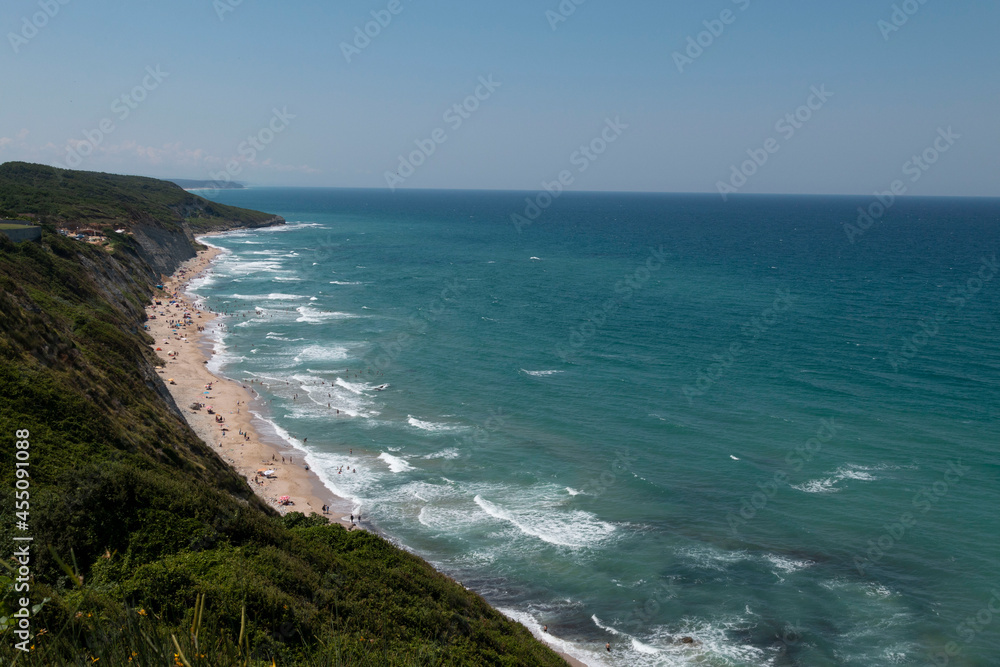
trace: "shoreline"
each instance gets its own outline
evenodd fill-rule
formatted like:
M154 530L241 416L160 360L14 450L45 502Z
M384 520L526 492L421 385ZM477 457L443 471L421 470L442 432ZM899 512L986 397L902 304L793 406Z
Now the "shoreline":
M315 513L350 530L365 528L349 519L352 511L351 502L334 494L314 471L305 466L307 452L296 447L277 434L262 437L261 432L274 429L267 421L252 413L261 411L266 406L249 385L209 371L213 345L207 329L220 315L198 307L184 289L194 279L203 275L224 251L216 246L210 246L179 266L173 275L164 280L162 292L171 296L155 298L146 308L148 332L154 339L153 349L163 364L157 370L178 407L195 433L228 465L244 478L259 497L281 514L297 511L308 516ZM572 667L589 667L586 663L558 649L545 639L546 635L522 623L537 640L547 645ZM273 469L277 473L274 479L263 481L255 474L262 469ZM288 495L294 505L279 505L278 498ZM196 402L204 403L206 407L198 410L189 407ZM330 506L330 512L322 512L322 505ZM207 413L207 405L212 407L215 415ZM207 385L213 386L210 392L204 391ZM221 415L225 423L215 421Z
M202 275L223 251L211 246L179 266L176 272L163 282L163 294L146 307L147 331L154 339L153 349L162 363L157 370L187 422L195 432L214 452L247 481L257 495L281 514L297 511L308 516L315 513L350 530L362 527L350 521L351 501L335 495L305 463L306 453L275 435L265 434L270 429L252 412L260 412L265 406L251 387L239 381L208 371L213 345L206 330L220 316L199 308L183 290L191 280ZM271 479L256 474L261 470L275 470ZM278 502L282 496L288 496L293 504L283 505ZM190 406L197 402L204 404L204 408L194 409ZM327 513L321 509L324 505L331 507ZM210 406L215 414L206 412Z

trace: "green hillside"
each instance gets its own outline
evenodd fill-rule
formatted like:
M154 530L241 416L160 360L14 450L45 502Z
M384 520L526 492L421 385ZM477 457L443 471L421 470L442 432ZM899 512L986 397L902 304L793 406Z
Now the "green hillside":
M524 630L422 560L373 535L295 514L282 518L255 497L246 482L226 466L186 425L155 372L156 360L142 327L143 307L153 293L153 273L136 247L122 241L111 253L49 232L37 243L0 240L0 538L8 546L16 536L31 535L30 602L41 606L30 620L30 652L16 650L12 615L24 593L14 591L17 562L0 562L0 662L19 665L191 665L563 665L563 660ZM148 179L58 174L34 168L12 189L19 165L0 167L0 200L15 210L54 216L86 214L101 220L125 214L139 219L159 215L184 193ZM29 508L14 506L17 480L30 486Z
M276 216L256 211L214 203L186 191L176 184L151 178L59 169L42 165L17 162L0 164L0 218L31 216L41 222L82 227L122 227L129 229L136 223L156 224L170 229L180 229L180 224L185 222L195 231L206 231L211 228L228 227L238 222L243 226L257 226L267 224Z

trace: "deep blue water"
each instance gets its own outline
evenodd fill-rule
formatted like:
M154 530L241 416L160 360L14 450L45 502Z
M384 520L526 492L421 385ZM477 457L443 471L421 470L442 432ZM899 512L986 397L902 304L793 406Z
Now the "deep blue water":
M871 199L839 197L719 197L667 195L565 194L519 233L509 216L524 212L527 193L250 189L219 193L219 201L284 215L288 227L230 234L210 240L230 251L195 290L213 309L234 312L218 335L222 373L267 384L261 415L304 450L310 464L378 530L430 561L534 629L545 623L555 644L596 665L945 665L940 653L951 649L950 665L1000 665L1000 587L998 418L1000 414L1000 200L904 199L851 242L845 227Z

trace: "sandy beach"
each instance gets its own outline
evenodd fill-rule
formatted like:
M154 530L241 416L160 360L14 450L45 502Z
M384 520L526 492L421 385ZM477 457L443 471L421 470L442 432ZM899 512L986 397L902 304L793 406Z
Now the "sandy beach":
M161 374L176 403L192 428L214 451L246 479L257 494L282 514L293 511L318 514L353 529L350 518L351 503L331 493L317 476L305 466L303 453L276 438L261 437L262 425L250 412L263 407L251 386L213 375L207 368L211 348L204 330L217 315L199 308L182 292L186 284L206 270L220 251L211 247L182 265L163 285L163 291L147 309L147 331L155 340L153 347L162 362ZM280 504L282 496L289 496L290 504ZM274 470L269 477L257 473ZM323 505L329 506L328 512L323 511ZM194 409L196 403L206 406Z

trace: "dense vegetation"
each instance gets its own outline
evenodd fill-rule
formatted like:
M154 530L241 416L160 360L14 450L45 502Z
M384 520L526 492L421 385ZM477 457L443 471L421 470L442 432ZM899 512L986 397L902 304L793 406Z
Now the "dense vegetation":
M210 202L184 190L176 184L151 178L59 169L35 164L8 162L0 166L0 219L29 216L39 221L81 228L131 227L134 223L149 223L179 231L181 222L185 222L196 231L239 224L245 226L267 223L275 217L265 213Z
M10 546L14 535L31 534L31 603L40 606L31 622L31 652L15 651L12 629L0 630L0 661L20 665L368 665L559 665L561 659L527 632L422 560L369 533L347 531L320 518L295 514L282 518L255 497L248 485L195 436L174 406L153 367L157 363L142 329L143 307L152 293L152 273L131 245L122 241L112 253L58 236L48 224L41 243L13 243L0 236L0 541ZM15 432L30 431L30 514L27 533L15 528ZM90 206L49 190L35 197L23 183L13 197L0 182L0 201L32 200L38 212ZM18 603L10 581L14 574L7 545L0 570L0 627ZM88 201L107 202L114 197L94 185Z

